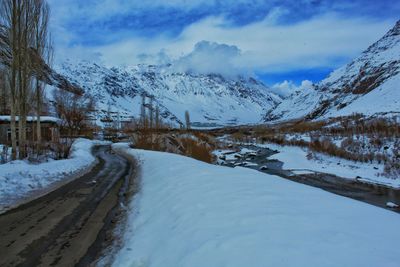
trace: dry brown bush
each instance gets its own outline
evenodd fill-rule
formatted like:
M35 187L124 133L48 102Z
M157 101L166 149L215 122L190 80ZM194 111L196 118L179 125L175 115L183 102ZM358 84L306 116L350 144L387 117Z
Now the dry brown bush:
M217 142L216 141L214 137L208 134L200 132L193 132L193 135L197 137L200 141L205 143L211 146L215 147Z
M277 144L282 145L286 144L286 141L284 137L279 135L280 136L270 135L266 135L261 137L261 140L263 143L268 142L276 143Z
M396 143L396 146L394 150L393 151L393 157L389 160L386 161L384 167L384 175L389 177L396 178L400 177L400 148L398 145L398 143Z
M65 142L58 142L51 145L51 146L54 151L56 155L56 159L65 159L69 157L72 145L72 141L67 141Z
M148 150L160 151L179 154L187 156L209 163L213 162L213 158L212 151L215 146L215 142L212 137L201 133L197 133L192 135L187 133L180 135L181 134L165 133L161 134L149 131L144 131L146 132L141 132L134 136L133 137L132 147Z
M388 177L396 178L400 177L400 161L398 160L389 160L391 161L387 161L384 166L384 175Z
M322 121L311 122L307 121L303 121L298 123L297 123L292 126L289 128L290 132L303 133L305 133L314 131L318 131L320 130L324 127L326 123Z
M236 132L231 135L232 139L236 142L245 142L245 141L247 137L244 133L243 131L238 131Z
M200 143L192 139L188 138L182 138L184 139L180 139L184 149L183 153L185 154L183 155L189 156L198 160L200 160L208 163L212 163L213 159L212 150L211 146L210 146L205 143Z

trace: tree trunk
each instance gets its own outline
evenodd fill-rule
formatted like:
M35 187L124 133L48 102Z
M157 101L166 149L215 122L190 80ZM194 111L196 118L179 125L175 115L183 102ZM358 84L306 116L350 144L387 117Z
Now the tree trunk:
M41 143L41 120L40 122L41 114L41 90L39 80L36 79L36 111L37 115L36 117L37 121L36 130L37 151L38 155L40 153Z
M11 103L11 119L10 123L11 133L12 153L11 157L13 161L17 159L17 149L16 124L16 109L15 111L16 106L14 102L14 100L12 100Z
M24 110L23 89L23 76L22 71L19 71L19 83L18 98L19 102L18 123L18 139L19 155L19 159L24 159L25 157L25 142L24 138L23 133L25 130L23 127L23 114ZM19 63L21 64L21 55Z
M18 31L17 22L17 17L18 13L17 8L17 4L15 0L13 0L9 11L11 15L10 27L11 35L11 51L13 56L13 60L12 60L9 80L10 90L10 100L11 118L10 125L11 131L12 153L12 160L17 160L17 145L16 126L17 100L16 102L17 92L17 56L18 52L17 43L17 29Z

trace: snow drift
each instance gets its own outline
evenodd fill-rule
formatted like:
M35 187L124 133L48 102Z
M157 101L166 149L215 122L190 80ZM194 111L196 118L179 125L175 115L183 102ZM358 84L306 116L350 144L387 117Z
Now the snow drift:
M128 221L123 247L115 258L114 266L175 266L206 267L235 266L357 266L398 266L397 245L400 235L398 228L400 221L398 214L310 187L248 169L213 166L188 158L172 154L129 149L125 144L114 145L114 149L124 149L141 161L142 175L141 190L130 205Z

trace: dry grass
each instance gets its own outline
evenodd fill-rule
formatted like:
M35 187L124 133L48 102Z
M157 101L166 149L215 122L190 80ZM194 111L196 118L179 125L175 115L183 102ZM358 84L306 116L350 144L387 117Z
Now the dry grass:
M214 150L216 143L212 137L203 133L195 132L197 133L185 132L181 132L180 134L170 133L160 133L149 131L141 131L132 137L132 147L141 149L159 151L179 154L191 157L204 162L211 163L213 162L213 158L212 151Z
M203 161L208 163L212 163L213 161L212 148L206 143L199 143L199 142L192 139L186 138L182 138L184 139L180 139L180 141L183 147L183 154L190 157L194 158L198 160Z
M239 129L232 135L232 139L237 142L248 142L255 138L257 142L263 143L269 142L281 145L287 145L304 147L308 147L311 151L318 152L355 161L384 163L392 160L386 153L385 143L391 143L400 140L400 125L396 117L390 118L365 118L359 114L354 114L350 116L335 118L324 121L295 121L274 125L263 125L252 127ZM301 135L308 134L311 138L310 142L299 139L286 140L286 134L293 135ZM332 142L332 138L345 139L339 146ZM400 159L394 159L395 162ZM395 166L395 163L390 166Z
M359 114L354 114L350 116L334 118L324 121L300 121L281 123L283 124L258 126L246 130L251 130L254 137L261 137L265 135L291 134L298 133L300 134L305 133L312 133L317 132L322 135L341 136L345 136L364 135L382 137L393 137L400 138L400 125L396 117L390 118L365 118ZM247 131L241 128L239 132L234 135L241 137L240 136Z
M400 147L397 147L393 152L393 157L385 163L384 168L384 172L383 174L388 177L396 178L400 177Z
M400 161L398 160L391 160L387 162L386 162L384 166L384 171L383 175L389 177L393 178L397 178L400 177Z

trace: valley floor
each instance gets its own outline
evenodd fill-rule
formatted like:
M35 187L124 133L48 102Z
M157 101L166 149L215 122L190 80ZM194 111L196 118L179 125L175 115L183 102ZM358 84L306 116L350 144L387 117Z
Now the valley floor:
M235 146L248 145L256 147L269 149L276 152L266 158L271 161L275 160L283 163L281 169L290 171L294 174L321 173L331 174L340 177L367 183L380 185L396 189L400 189L400 177L387 177L384 173L384 164L357 162L316 152L311 152L306 148L297 146L281 145L270 143L260 144L262 143L237 143L224 139L222 141ZM252 153L256 153L256 150L240 151L233 153L232 149L221 149L213 152L217 159L218 164L224 165L225 160L221 160L221 156L227 160L232 160L236 158L242 158ZM251 167L255 168L257 165ZM257 166L260 168L263 166Z
M257 145L278 151L279 152L268 158L278 160L284 163L283 168L299 172L319 172L333 174L340 177L373 183L395 188L400 188L400 178L388 178L383 175L383 164L371 163L366 163L356 162L326 155L319 153L313 153L310 159L308 158L309 152L304 148L292 146L282 146L273 144L262 145L258 144Z
M128 207L129 213L122 248L116 256L115 266L247 266L398 266L397 246L400 235L398 228L400 221L398 214L363 203L329 193L322 190L289 181L275 176L244 168L230 168L211 165L181 156L172 154L131 149L125 144L116 144L113 149L125 150L138 159L141 166L141 190Z

